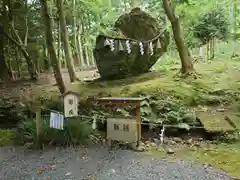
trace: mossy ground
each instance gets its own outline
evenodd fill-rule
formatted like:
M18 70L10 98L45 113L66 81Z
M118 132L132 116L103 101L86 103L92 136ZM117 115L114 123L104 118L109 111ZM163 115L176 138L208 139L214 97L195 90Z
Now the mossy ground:
M187 105L218 105L231 102L237 100L240 87L240 77L239 73L240 67L240 61L235 61L231 60L225 61L217 61L205 62L195 64L196 71L201 75L198 79L189 78L183 79L174 77L179 68L179 65L164 65L160 68L161 64L157 64L155 68L158 72L153 72L134 77L121 80L105 81L98 81L90 83L75 83L68 86L68 90L74 91L79 93L83 99L93 96L140 96L138 95L154 96L167 95L172 96L180 100ZM57 91L56 87L52 88L48 88L46 93L46 89L36 90L31 94L36 97L40 95L46 98L60 95Z
M164 150L162 151L153 151L149 153L151 153L155 154L168 161L175 161L181 159L189 160L204 164L211 165L216 168L221 169L227 172L231 176L236 178L240 178L240 171L239 173L240 165L240 142L234 142L236 143L228 144L222 143L220 144L202 143L200 147L191 147L187 145L179 145L172 147L175 153L172 155L168 155Z
M13 132L10 130L1 130L0 128L0 147L5 146L9 146L14 144L14 136L15 136Z
M240 75L239 76L240 65L240 61L233 60L229 59L228 61L220 59L209 62L201 62L195 63L195 67L196 71L199 75L198 80L191 77L183 79L175 76L180 68L179 64L175 62L170 63L156 64L153 71L139 76L120 80L104 81L96 81L89 83L74 83L68 86L68 90L69 90L79 93L82 101L83 101L90 97L116 96L117 97L142 96L150 96L172 101L177 100L173 103L179 104L179 107L183 105L190 109L195 109L198 111L203 111L199 115L201 115L200 119L206 119L205 117L214 116L212 110L217 111L220 109L224 109L224 113L217 113L222 115L217 118L216 122L224 122L219 125L226 123L224 118L233 114L234 113L239 113ZM42 99L46 100L48 104L55 99L59 99L60 95L57 91L56 87L47 90L43 89L33 92L35 97L40 95ZM206 128L213 130L220 129L216 127L216 123L206 123ZM229 126L227 130L231 130L232 126ZM225 124L220 127L227 127ZM207 109L207 112L205 112L203 109Z

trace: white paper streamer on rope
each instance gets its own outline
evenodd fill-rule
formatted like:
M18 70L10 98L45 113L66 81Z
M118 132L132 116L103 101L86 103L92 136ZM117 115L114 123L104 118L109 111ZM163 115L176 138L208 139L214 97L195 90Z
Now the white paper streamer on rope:
M122 44L120 40L119 41L119 51L124 51L123 45Z
M157 41L157 46L156 44L157 49L160 49L161 48L161 44L159 38Z
M108 40L110 41L110 47L111 51L114 51L115 50L114 45L114 40L112 39Z
M129 40L126 40L126 45L128 54L132 53L131 52L131 48Z
M144 55L144 50L143 43L141 42L139 42L140 50L141 55Z
M150 55L152 56L154 54L153 49L153 45L151 41L149 44Z
M104 46L110 46L111 44L110 39L107 38L104 43Z
M52 112L50 114L50 128L59 129L63 130L64 118L65 117L61 114L56 113Z

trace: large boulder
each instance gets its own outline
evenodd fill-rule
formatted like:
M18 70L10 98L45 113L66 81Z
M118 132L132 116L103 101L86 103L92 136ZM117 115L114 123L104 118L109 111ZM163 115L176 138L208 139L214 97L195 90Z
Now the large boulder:
M102 79L118 79L143 73L148 72L149 70L166 51L169 43L169 33L166 29L166 25L160 25L160 22L159 22L148 14L143 11L139 8L134 8L130 13L126 13L119 17L114 26L112 31L102 34L97 37L94 52L94 56L97 66L100 75ZM143 46L143 55L140 50L141 46L141 42ZM130 48L128 48L128 43L129 41Z

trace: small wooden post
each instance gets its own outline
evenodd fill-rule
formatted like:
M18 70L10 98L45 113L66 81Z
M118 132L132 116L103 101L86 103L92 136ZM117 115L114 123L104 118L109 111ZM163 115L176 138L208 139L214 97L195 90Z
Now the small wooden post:
M139 103L136 107L136 120L137 124L136 122L137 126L137 134L138 138L137 145L138 147L140 145L141 137L141 120L140 109L140 105Z
M112 140L111 139L107 139L108 148L111 148L112 146ZM110 106L108 112L109 110L109 116L111 113L111 108L110 107L112 106ZM107 136L107 130L105 136L106 138Z
M41 126L40 128L41 120L41 103L39 102L33 102L31 107L32 113L33 111L36 115L36 131L37 139L39 140L40 133L41 129L40 130Z
M38 107L36 109L36 132L38 140L39 140L39 138L41 130L40 124L41 122L41 109L42 108Z

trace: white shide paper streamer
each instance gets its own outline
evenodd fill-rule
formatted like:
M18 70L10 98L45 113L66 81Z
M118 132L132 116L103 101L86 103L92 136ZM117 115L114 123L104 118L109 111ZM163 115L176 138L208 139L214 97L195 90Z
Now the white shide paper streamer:
M65 117L61 114L56 113L52 112L50 114L50 128L59 129L63 130L64 118Z
M129 40L127 40L126 43L127 51L129 55L131 52L131 48Z
M143 44L142 42L139 42L140 51L141 55L144 55L144 51Z
M110 47L111 51L114 51L115 50L114 45L114 40L112 39L108 40L110 41Z
M153 49L153 43L151 42L149 43L150 55L152 56L154 54Z

